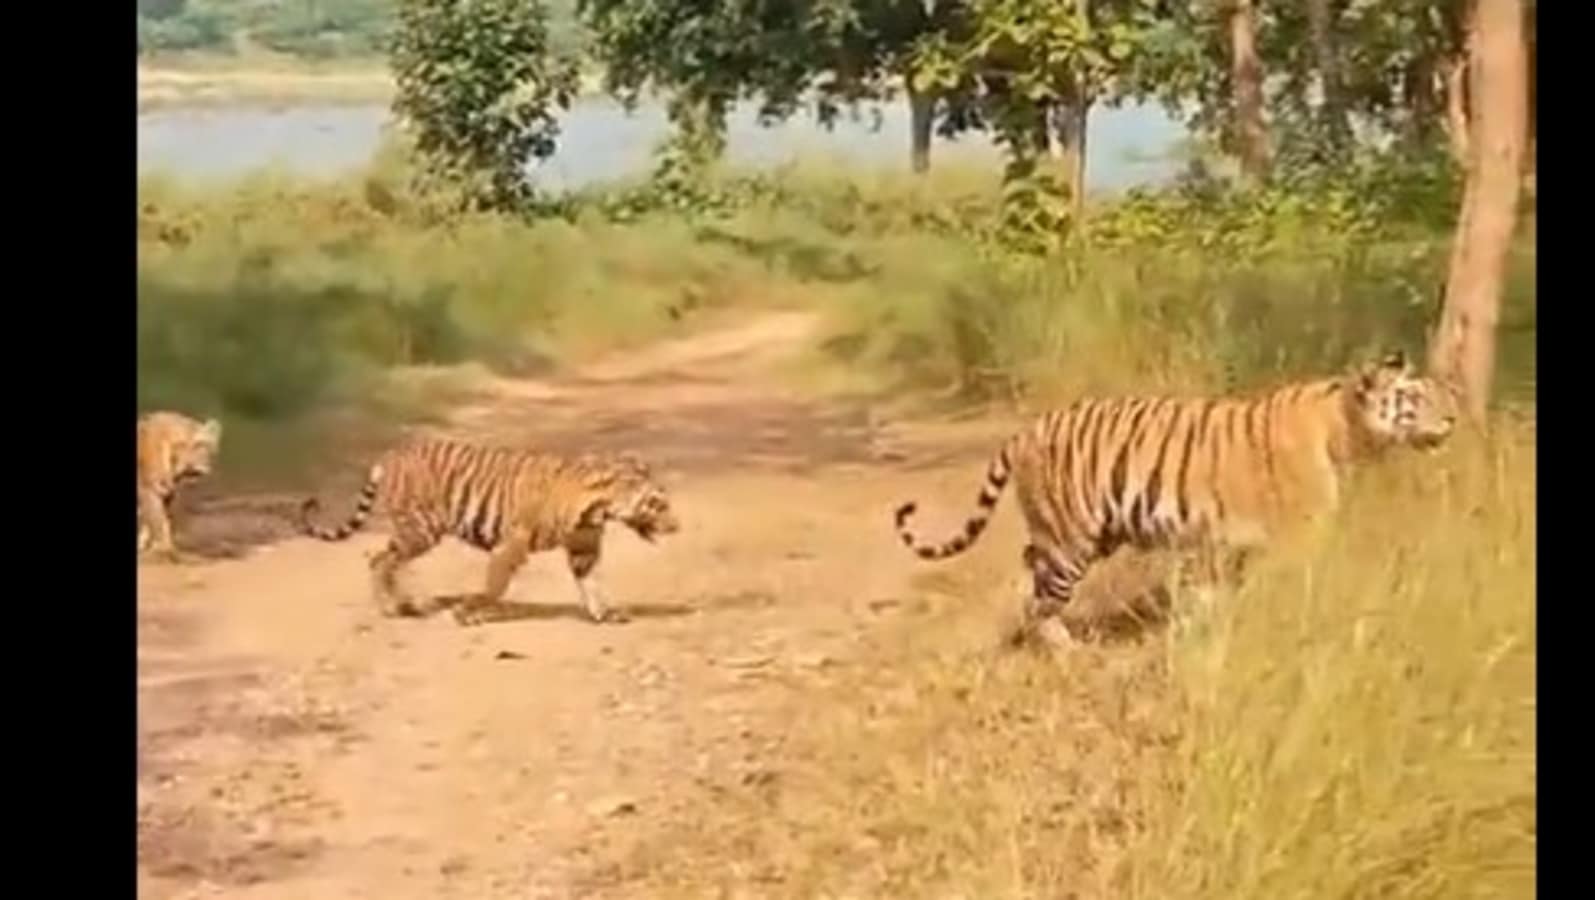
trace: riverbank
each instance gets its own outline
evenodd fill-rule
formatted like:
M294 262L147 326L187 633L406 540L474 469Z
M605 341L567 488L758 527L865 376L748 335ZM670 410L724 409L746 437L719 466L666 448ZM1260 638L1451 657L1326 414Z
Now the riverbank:
M222 107L387 104L395 91L391 75L383 59L351 59L323 62L314 62L268 54L251 54L244 56L181 55L140 60L137 70L138 112L143 113L160 110ZM596 96L602 92L601 77L591 71L582 75L580 97Z

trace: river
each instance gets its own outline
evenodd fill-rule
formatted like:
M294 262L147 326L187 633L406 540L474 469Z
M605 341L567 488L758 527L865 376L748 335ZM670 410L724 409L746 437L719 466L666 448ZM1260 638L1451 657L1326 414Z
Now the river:
M282 107L254 106L161 109L140 114L138 122L138 164L140 173L160 173L188 179L225 179L268 167L311 176L334 176L363 166L378 146L389 111L383 104L308 104ZM740 106L730 119L728 153L734 163L767 166L796 159L830 158L865 167L906 168L909 130L905 103L867 107L858 118L838 122L832 132L821 129L809 114L767 128L758 124L753 106ZM581 100L562 117L558 152L533 170L533 178L545 189L555 191L646 172L652 148L668 129L661 105L645 104L631 114L609 98L594 97ZM1156 107L1094 110L1090 124L1087 168L1088 188L1113 190L1166 177L1175 169L1166 152L1182 135L1180 127ZM984 135L973 135L954 142L937 139L932 159L984 159L996 163L997 151Z

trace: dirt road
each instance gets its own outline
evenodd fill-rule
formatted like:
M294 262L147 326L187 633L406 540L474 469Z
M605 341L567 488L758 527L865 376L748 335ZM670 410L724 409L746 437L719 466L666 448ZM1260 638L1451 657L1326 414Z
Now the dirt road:
M940 430L881 427L876 413L859 405L805 396L776 374L789 356L808 345L814 321L802 313L778 313L603 361L556 380L492 382L441 426L451 434L557 448L624 447L650 455L672 480L685 530L654 547L614 529L606 545L605 572L612 596L633 613L629 625L594 626L581 618L562 556L536 556L511 587L515 618L464 629L446 615L423 620L380 619L368 599L366 555L383 542L383 522L344 544L324 544L257 527L268 539L230 557L204 558L206 541L227 532L252 498L220 498L201 504L180 528L201 557L176 566L144 565L139 572L139 881L145 897L345 898L606 896L605 873L642 830L667 828L696 793L756 780L780 759L782 739L810 686L867 657L870 636L888 617L912 614L919 564L892 539L887 513L905 496L934 500L926 525L949 524L964 511L1000 423ZM429 594L474 588L482 576L483 556L447 543L414 568L412 586ZM1017 518L1009 510L978 551L1015 563ZM348 480L323 493L329 516L344 514L361 471L351 462Z

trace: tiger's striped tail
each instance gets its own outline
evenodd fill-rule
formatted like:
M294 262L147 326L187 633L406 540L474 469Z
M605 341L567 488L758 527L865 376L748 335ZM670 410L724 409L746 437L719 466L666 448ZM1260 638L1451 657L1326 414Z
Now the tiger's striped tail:
M984 483L976 501L976 511L965 522L962 532L941 544L921 544L908 528L908 522L917 510L917 502L908 502L899 507L894 514L896 530L904 545L923 559L932 560L942 559L956 555L966 550L976 542L985 529L1010 478L1012 471L1012 457L1020 435L1015 435L1006 441L988 465Z
M307 498L300 507L299 528L305 535L329 542L345 540L359 530L369 518L379 492L382 480L382 467L378 465L372 467L358 496L355 510L348 520L335 528L324 528L315 524L313 517L320 505L315 497Z

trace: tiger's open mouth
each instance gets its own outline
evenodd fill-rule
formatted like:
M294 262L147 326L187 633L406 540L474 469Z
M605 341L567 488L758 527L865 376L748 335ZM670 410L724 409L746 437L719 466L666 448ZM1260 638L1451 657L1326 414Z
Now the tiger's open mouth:
M639 537L653 544L659 535L670 534L679 530L679 526L673 521L648 520L644 522L633 523L632 527Z

